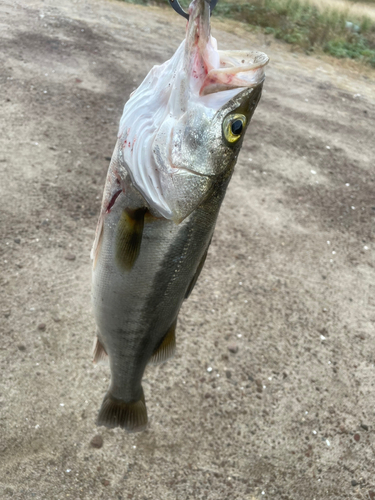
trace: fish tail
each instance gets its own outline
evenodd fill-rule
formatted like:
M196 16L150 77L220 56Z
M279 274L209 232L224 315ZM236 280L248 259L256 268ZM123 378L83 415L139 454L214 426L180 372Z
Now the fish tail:
M102 425L108 428L120 427L130 432L137 432L145 430L147 423L147 411L143 391L141 387L142 394L138 401L126 402L113 396L109 390L105 396L97 418L97 425Z

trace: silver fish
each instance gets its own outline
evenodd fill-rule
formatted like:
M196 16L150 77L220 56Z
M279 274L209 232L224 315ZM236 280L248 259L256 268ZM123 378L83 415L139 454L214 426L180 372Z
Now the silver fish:
M119 128L118 138L109 168L95 240L92 251L93 267L92 299L97 326L97 337L94 349L94 362L100 361L108 356L111 370L111 382L99 412L97 423L109 427L119 426L129 431L141 431L147 426L147 413L141 381L147 364L163 362L174 354L176 321L183 301L189 296L203 267L219 211L241 147L244 134L260 98L267 55L253 51L218 51L216 41L210 34L210 5L204 0L193 0L189 9L186 38L169 61L152 69L125 105Z

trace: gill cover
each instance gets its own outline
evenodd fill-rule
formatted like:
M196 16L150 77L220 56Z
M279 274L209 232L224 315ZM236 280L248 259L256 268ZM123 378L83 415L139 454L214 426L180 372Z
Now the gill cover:
M264 67L269 60L265 54L253 51L218 51L216 41L210 34L210 8L206 0L193 0L190 6L185 40L181 44L172 58L160 66L155 66L125 105L119 128L119 174L130 174L133 184L145 199L154 215L159 216L179 222L189 215L204 199L210 190L216 176L234 166L243 135L252 115L249 109L249 101L259 101L258 91L264 79ZM247 109L236 113L242 115L242 129L238 121L232 128L235 119L229 118L225 121L227 115L236 111L240 106Z

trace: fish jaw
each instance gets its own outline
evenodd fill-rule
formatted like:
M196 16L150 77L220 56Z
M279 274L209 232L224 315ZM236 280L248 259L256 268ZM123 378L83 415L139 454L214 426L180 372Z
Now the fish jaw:
M264 81L265 75L264 69L269 60L265 53L255 51L218 51L220 58L220 67L211 69L207 74L200 88L200 96L211 94L228 90L255 87Z
M194 0L190 5L185 48L185 70L189 78L190 92L201 96L231 89L237 89L256 86L264 80L264 68L269 60L265 53L254 51L235 50L223 51L217 50L217 41L210 33L210 6L205 0Z

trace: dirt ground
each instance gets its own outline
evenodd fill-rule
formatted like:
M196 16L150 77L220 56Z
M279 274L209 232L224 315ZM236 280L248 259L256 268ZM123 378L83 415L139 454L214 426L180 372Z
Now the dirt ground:
M203 274L180 316L177 335L178 351L174 360L146 372L144 386L150 421L148 430L136 435L95 427L95 419L109 380L108 366L94 367L90 358L95 329L90 300L91 249L105 176L124 103L152 66L170 57L184 36L184 21L171 10L101 0L2 0L0 4L1 55L0 189L1 265L0 312L0 499L20 499L255 500L265 499L287 500L375 499L375 145L375 77L370 70L359 71L356 65L290 52L290 47L247 32L232 23L213 22L220 48L258 48L271 56L263 97L252 123L226 197ZM90 441L100 433L104 445L95 448Z

